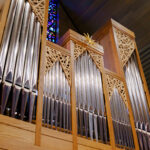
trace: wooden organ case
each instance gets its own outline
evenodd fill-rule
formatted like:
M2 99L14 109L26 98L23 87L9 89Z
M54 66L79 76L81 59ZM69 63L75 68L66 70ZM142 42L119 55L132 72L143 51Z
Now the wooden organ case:
M0 5L0 48L0 97L0 149L33 149L74 150L102 150L137 149L145 150L150 149L149 144L150 133L149 118L149 109L150 105L149 92L146 83L136 45L134 33L113 20L111 20L102 28L93 35L94 42L88 35L83 36L69 29L59 41L59 45L46 41L46 36L48 12L48 0L5 0ZM30 25L19 26L17 15L25 22L30 15ZM39 21L41 32L33 32L34 26ZM21 18L19 15L23 7L26 8L30 7L31 16L24 8L24 13ZM23 69L21 78L17 79L18 75L15 70L19 66L18 72ZM38 54L33 55L39 45L39 61L37 58ZM21 30L18 37L12 31L16 31ZM29 61L31 54L34 61ZM14 23L8 20L14 18ZM30 75L24 73L27 69ZM25 54L20 54L21 49ZM18 60L24 67L19 65ZM32 39L29 35L33 33ZM9 59L14 62L10 64ZM16 37L15 42L12 37ZM23 81L27 78L28 82ZM23 38L26 34L27 38Z

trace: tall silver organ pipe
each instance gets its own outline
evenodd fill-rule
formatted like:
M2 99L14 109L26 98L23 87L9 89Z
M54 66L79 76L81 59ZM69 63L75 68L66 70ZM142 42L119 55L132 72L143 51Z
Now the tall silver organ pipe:
M61 64L57 61L47 73L45 74L44 78L44 82L43 101L43 121L44 125L49 126L49 124L52 128L54 125L57 130L57 128L61 128L65 129L65 131L69 132L71 129L71 115L70 94L70 86L65 76L65 74L62 69Z
M35 33L36 31L35 36L34 51L35 51L33 55L32 66L32 71L31 86L33 91L37 90L37 86L38 72L39 57L40 49L40 40L41 30L41 26L39 22L36 22Z
M35 15L32 11L30 18L31 16L29 28L28 41L26 53L25 64L24 69L23 82L23 86L26 88L30 89L31 87L31 70L33 55L34 50L35 34L35 23L36 25L35 19Z
M16 10L17 6L17 1L19 0L12 0L10 6L7 19L4 32L3 35L2 41L0 49L0 61L1 59L0 64L0 79L2 79L3 72L5 63L8 50L10 39L12 31L13 24Z
M18 51L19 41L21 29L22 21L23 17L24 7L25 5L24 0L19 0L17 6L15 15L14 19L14 23L12 28L12 32L10 40L10 42L8 50L8 54L7 58L6 63L4 74L3 80L5 80L11 82L13 81L14 72L16 59Z
M21 34L20 38L19 47L17 59L15 73L14 80L14 84L16 84L22 86L22 80L24 68L25 60L26 51L27 47L27 43L29 31L30 16L31 12L31 8L29 3L27 1L25 5L25 10L23 18L22 26L21 30Z
M112 116L113 124L114 129L115 137L116 144L122 145L127 147L134 148L134 144L132 132L130 123L129 119L129 115L128 110L125 105L125 104L122 99L120 95L119 94L117 89L114 89L114 91L111 97L110 102L111 112Z
M104 117L105 111L105 109L102 84L101 74L91 58L88 52L85 52L75 60L75 83L76 93L77 117L78 133L82 135L83 136L89 137L92 139L90 140L96 139L96 141L100 140L104 142L108 142L108 138L107 121L105 115Z
M150 149L150 140L149 142L150 136L150 114L149 110L145 93L144 89L143 84L138 66L137 60L135 52L131 55L131 56L124 68L125 76L128 90L131 103L134 117L136 129L138 137L140 148L141 150L143 149L148 150L146 149Z
M10 115L10 111L12 117L20 118L23 120L29 120L30 123L34 117L35 120L36 106L36 98L38 94L37 91L38 69L39 59L40 48L41 26L39 22L36 18L34 13L32 12L30 4L24 0L12 0L10 6L6 23L5 30L3 36L1 45L0 58L1 58L0 65L0 79L2 79L2 86L1 97L0 110L2 114Z

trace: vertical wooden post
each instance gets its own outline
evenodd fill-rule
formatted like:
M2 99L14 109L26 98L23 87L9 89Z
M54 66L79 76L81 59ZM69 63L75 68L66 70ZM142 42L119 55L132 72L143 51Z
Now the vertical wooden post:
M2 12L1 16L0 21L0 44L1 46L1 42L4 30L6 22L9 9L11 0L2 0L5 1L3 6L2 10L1 14Z
M74 66L74 44L72 40L71 39L69 43L70 43L71 59L71 100L72 116L72 128L73 144L73 150L78 150L77 137L77 123L76 108L76 103L75 88L75 81Z
M106 111L108 123L109 135L110 139L110 143L112 147L112 150L115 150L116 149L115 142L114 130L113 125L111 113L110 104L109 96L106 83L106 75L104 69L103 70L102 78L103 84L103 86L105 98Z
M45 52L46 40L47 26L48 14L49 0L45 0L45 3L44 18L43 30L42 34L41 49L40 58L39 71L38 88L38 93L37 104L36 121L35 138L35 145L36 145L40 146L41 140L41 136L42 120L42 115L43 99L43 88L44 80L45 64Z

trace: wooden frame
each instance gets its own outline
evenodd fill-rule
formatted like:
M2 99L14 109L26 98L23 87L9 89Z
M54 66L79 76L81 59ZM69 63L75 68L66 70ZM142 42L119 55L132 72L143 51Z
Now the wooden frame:
M111 43L115 53L116 53L117 61L120 65L114 66L120 71L116 71L116 73L122 80L124 82L127 99L129 111L130 116L130 120L132 128L134 140L135 145L135 149L139 149L138 141L136 132L134 123L134 119L131 105L128 92L123 69L123 66L130 57L134 50L136 53L137 60L138 62L139 68L143 83L146 94L148 104L150 107L150 100L148 88L146 82L141 64L140 58L138 52L136 45L134 32L131 31L123 26L112 19L109 21L104 26L104 27L97 31L93 36L93 38L97 41L98 41L105 47L106 44L106 48L105 51L107 51L108 56L104 54L104 60L105 58L108 62L110 60L108 59L111 52L107 47L106 40L108 41L111 39L106 39L106 36L109 37L112 37L113 39L112 43ZM122 52L119 51L115 30L119 30L120 33L127 35L130 39L128 45L130 50L126 55ZM107 68L107 65L104 64L104 65L108 70L110 67ZM103 38L105 38L104 42L103 43ZM108 35L109 33L109 36Z
M77 128L75 125L75 133L73 132L74 135L77 139L78 148L75 145L74 150L81 149L85 149L88 147L89 150L91 146L91 150L98 149L115 149L115 141L113 127L111 114L109 101L108 100L108 96L106 84L105 73L103 61L103 47L96 43L94 44L96 45L90 45L84 36L81 35L71 30L68 30L64 36L60 39L59 44L71 51L72 56L71 61L75 62L73 61L75 60L74 56L77 57L84 52L78 51L80 52L75 52L74 49L75 44L73 43L76 43L85 48L91 53L93 53L95 57L94 58L93 60L96 64L100 70L102 74L103 86L105 98L106 108L108 123L110 141L110 145L101 143L97 143L96 141L92 141L88 139L84 139L84 138L77 135ZM74 89L74 95L75 93L75 83L73 80L72 85ZM72 111L76 111L75 108L76 108L76 104L74 104L74 107ZM72 118L76 118L76 113L73 114ZM73 123L73 124L77 124L75 120ZM75 101L75 94L73 100ZM73 71L73 75L74 77L74 73ZM99 61L100 63L97 62Z

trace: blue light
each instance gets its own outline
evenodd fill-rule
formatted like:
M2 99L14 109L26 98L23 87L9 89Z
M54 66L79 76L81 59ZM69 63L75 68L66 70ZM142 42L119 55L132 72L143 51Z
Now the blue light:
M58 9L58 0L49 0L48 18L47 33L47 37L46 39L55 43L56 43L58 31L58 14L57 9L58 11L57 7Z

